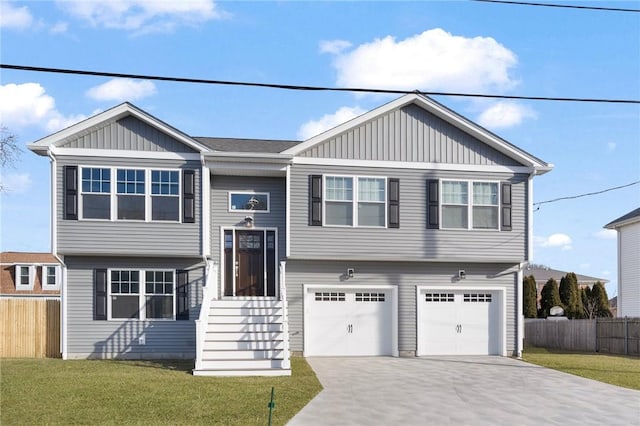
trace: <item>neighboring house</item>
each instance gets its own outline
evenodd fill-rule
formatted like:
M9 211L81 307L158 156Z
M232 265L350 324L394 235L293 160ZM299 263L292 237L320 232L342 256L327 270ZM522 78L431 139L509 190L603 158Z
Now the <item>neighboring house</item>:
M63 259L63 358L196 358L194 375L290 374L289 352L307 356L480 354L519 355L522 349L523 326L521 285L524 266L532 256L532 177L550 171L552 167L429 98L411 93L303 142L190 137L127 102L29 145L32 151L52 159L53 251Z
M617 317L640 317L640 207L605 225L605 228L616 230L618 234L618 264Z
M538 307L539 305L540 297L542 289L548 280L552 278L559 284L562 278L571 272L566 271L556 270L543 265L539 265L531 264L525 269L524 274L526 276L534 276L536 282ZM576 277L578 281L578 286L581 288L587 287L591 288L596 282L600 281L603 285L609 282L608 280L601 278L593 277L576 273Z
M61 265L51 253L15 252L0 252L0 261L1 268L0 277L0 297L4 298L13 297L36 297L59 298L61 286Z

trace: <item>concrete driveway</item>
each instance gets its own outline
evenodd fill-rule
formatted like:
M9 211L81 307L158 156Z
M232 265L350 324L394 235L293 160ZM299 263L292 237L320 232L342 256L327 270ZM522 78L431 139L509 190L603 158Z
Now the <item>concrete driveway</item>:
M490 425L640 425L640 392L614 386L502 357L468 357L374 358L313 358L307 359L325 389L290 421L289 425Z

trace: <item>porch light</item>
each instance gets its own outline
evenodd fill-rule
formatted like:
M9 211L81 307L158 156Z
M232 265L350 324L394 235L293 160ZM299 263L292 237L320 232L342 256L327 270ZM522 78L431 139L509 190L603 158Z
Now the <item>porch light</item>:
M254 220L253 217L249 216L246 216L244 219L246 229L247 228L253 228L254 224Z
M348 268L347 271L347 275L349 278L353 278L354 276L354 272L355 272L354 268Z

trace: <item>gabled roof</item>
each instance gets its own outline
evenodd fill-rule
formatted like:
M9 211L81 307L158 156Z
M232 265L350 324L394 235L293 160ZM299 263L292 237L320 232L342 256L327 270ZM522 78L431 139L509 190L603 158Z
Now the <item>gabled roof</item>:
M194 139L212 150L227 152L240 152L263 153L280 153L296 145L301 143L300 141L282 140L243 139L231 138L201 137L194 137Z
M32 143L27 145L29 149L39 154L45 155L50 146L57 147L62 145L71 137L101 123L113 120L117 120L128 116L132 116L154 127L188 146L194 150L200 152L207 152L208 148L189 136L175 128L140 109L129 102L126 102L121 104L86 119Z
M618 218L604 226L603 228L614 229L640 221L640 208L638 208Z
M443 105L428 97L418 94L408 94L397 99L363 114L353 119L305 141L284 151L283 154L297 155L307 150L315 145L323 142L352 128L357 127L370 120L396 109L404 107L410 104L414 104L465 132L521 164L535 170L536 174L542 174L551 170L553 166L515 146L484 128L449 109Z
M56 264L60 262L50 253L34 252L16 252L9 251L0 253L0 264Z
M524 275L527 276L533 275L535 278L537 283L544 283L552 278L559 283L562 278L570 272L558 270L543 266L533 265L524 270ZM609 282L608 280L601 278L593 277L576 273L578 283L593 284L598 281L604 284Z

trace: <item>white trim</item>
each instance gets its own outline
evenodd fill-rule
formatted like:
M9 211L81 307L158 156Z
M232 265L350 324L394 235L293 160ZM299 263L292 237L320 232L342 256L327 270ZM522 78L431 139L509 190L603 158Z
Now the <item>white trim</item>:
M291 165L287 165L286 172L286 177L285 181L286 187L286 195L285 218L285 256L288 258L291 252L291 216L290 212L291 196Z
M316 144L330 139L345 131L359 126L368 121L393 110L413 103L444 120L518 162L533 167L541 174L550 170L552 166L540 161L526 152L517 149L504 140L452 111L430 98L417 94L408 94L377 108L367 112L347 122L337 126L306 141L282 152L284 154L298 155Z
M107 269L107 321L160 321L164 322L171 321L176 321L176 310L177 270L169 268L120 268L116 267ZM172 293L172 318L146 318L146 287L146 272L170 272L173 274ZM130 296L138 296L138 308L139 318L112 318L112 308L111 271L118 271L139 272L139 277L138 282L139 290L137 294L135 293L128 294L124 293L118 293L115 295ZM161 293L162 296L168 296L168 294ZM148 295L153 295L153 292Z
M33 264L23 263L16 263L14 266L14 282L16 291L32 291L34 287L35 277L36 273L35 268L37 267ZM22 268L28 268L28 276L29 280L28 284L22 284Z
M151 159L174 160L200 160L200 153L191 153L156 151L122 150L86 148L61 148L52 146L51 151L58 155L68 156L89 157L115 158L132 159Z
M475 172L506 173L524 173L528 174L532 173L533 169L527 166L480 165L440 163L413 162L399 161L369 160L338 159L329 158L295 157L292 164L311 165L334 166L378 168L433 170Z
M41 264L41 286L42 290L59 290L60 288L61 273L61 269L59 264ZM48 273L47 269L51 267L55 268L55 285L48 285L47 283Z
M60 300L62 296L55 294L28 294L8 293L0 294L0 299L26 299L24 300L30 299L53 300Z
M338 285L303 284L303 356L307 356L306 349L308 346L308 322L306 318L311 291L315 291L319 289L326 289L331 291L356 290L390 290L392 297L392 322L391 326L392 336L392 356L399 357L398 338L398 286L386 284L378 285L356 285L352 284Z
M211 176L209 168L207 168L203 161L201 169L202 206L201 217L201 233L203 242L202 247L202 256L209 256L211 252L211 231L210 227L211 211L211 191L210 184Z
M322 199L322 227L329 227L352 228L361 228L384 229L388 228L388 190L387 185L388 181L388 177L384 176L356 175L332 174L322 174L322 185L323 190ZM382 226L368 225L360 225L358 219L359 203L366 203L370 201L359 201L359 180L362 179L373 179L382 180L384 184L384 200L381 202L372 202L370 203L384 204L384 218ZM327 210L326 205L327 202L342 203L351 203L352 207L352 225L347 225L326 224L326 214ZM352 200L331 200L327 198L327 186L326 182L327 178L348 178L352 180Z
M501 182L494 180L455 179L439 179L439 201L440 229L445 230L462 230L485 231L494 232L501 231L501 226L500 226L502 218L501 207ZM467 204L454 204L444 203L443 198L443 182L462 182L467 183ZM494 207L498 210L497 224L497 228L473 228L473 206L486 207ZM444 227L444 222L443 207L446 206L467 206L467 228L448 228ZM473 204L474 187L473 189L474 183L491 183L497 185L497 204L495 205Z
M49 150L47 153L50 159L50 212L49 216L50 224L50 232L52 253L57 253L57 161L55 155ZM61 205L64 206L64 201L65 194L62 194L63 199L61 201ZM63 168L62 179L65 179Z
M227 208L229 213L270 213L270 192L245 191L229 190L231 191L227 191L227 195L228 203ZM260 210L238 209L232 209L231 199L234 194L243 195L267 195L267 210Z
M524 288L523 277L523 269L527 263L521 263L516 274L516 292L517 296L516 309L517 314L516 317L517 321L516 334L516 356L521 359L522 355L524 342L524 325L523 302L523 292Z
M67 305L68 289L67 279L68 275L68 270L66 264L62 262L62 276L60 300L61 300L60 318L61 322L61 333L60 338L61 342L61 355L63 360L68 359L68 307ZM61 260L55 251L54 254L58 260Z
M533 179L534 175L530 174L528 178L527 185L528 196L527 209L527 255L525 259L526 261L530 261L534 258L533 253L533 219L534 221L533 212ZM512 195L512 209L513 207L513 193Z
M416 285L416 356L422 356L419 339L422 334L423 312L423 306L425 305L420 303L420 294L426 291L431 291L440 290L457 292L458 291L478 291L499 292L501 300L500 331L500 336L501 340L500 344L501 356L507 356L507 304L506 297L508 293L506 286L471 285L467 286L447 285Z
M37 141L28 145L28 148L37 151L47 146L56 146L64 143L67 139L92 127L105 122L117 120L127 116L133 116L195 150L199 152L208 151L206 147L185 134L143 111L132 104L126 102L108 110L88 118L82 121Z

